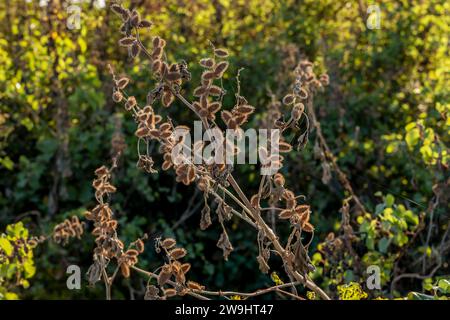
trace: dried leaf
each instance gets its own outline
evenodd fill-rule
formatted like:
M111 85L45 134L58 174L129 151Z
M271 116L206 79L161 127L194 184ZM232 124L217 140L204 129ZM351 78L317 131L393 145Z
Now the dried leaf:
M210 210L209 206L205 205L201 212L200 229L203 230L207 229L212 223L211 221Z
M232 245L229 240L227 233L224 231L223 231L217 243L217 247L221 248L223 251L223 256L226 262L228 259L228 257L230 254L234 249Z

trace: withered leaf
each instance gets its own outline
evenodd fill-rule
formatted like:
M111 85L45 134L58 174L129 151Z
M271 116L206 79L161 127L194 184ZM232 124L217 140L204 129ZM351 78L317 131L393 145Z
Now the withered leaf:
M230 241L229 240L227 233L224 230L221 235L217 243L217 247L221 248L223 251L223 256L225 260L226 261L227 261L230 254L234 249Z

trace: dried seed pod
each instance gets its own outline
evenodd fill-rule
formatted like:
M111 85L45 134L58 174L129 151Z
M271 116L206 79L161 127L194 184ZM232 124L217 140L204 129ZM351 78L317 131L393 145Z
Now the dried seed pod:
M199 63L200 63L200 65L206 68L210 68L214 66L214 60L210 58L203 58L205 59L201 59Z
M140 16L138 11L134 10L133 10L131 14L130 21L130 25L134 27L137 27L139 25L140 21Z
M200 97L200 108L206 110L207 110L209 102L208 101L208 96L205 94Z
M288 105L293 104L295 100L295 96L293 94L290 94L286 95L283 99L283 104Z
M252 196L250 200L251 205L255 208L259 208L259 196L260 195L256 194Z
M141 48L136 40L131 46L130 50L130 54L132 58L134 58L138 56L141 50Z
M134 249L130 249L126 251L126 255L131 256L129 257L134 257L138 255L140 253L136 250Z
M160 72L161 66L161 60L157 59L155 59L152 64L152 70L156 73Z
M164 249L169 249L173 248L176 244L176 240L172 238L168 238L164 239L161 243L161 247L166 248Z
M112 4L111 7L112 11L116 13L116 14L123 15L125 12L126 14L126 9L124 9L121 5L117 4Z
M279 215L279 218L282 219L287 219L291 218L294 214L295 213L294 211L289 209L284 209L286 210L281 211Z
M142 253L143 252L145 247L144 248L144 244L142 240L140 239L138 239L135 243L137 249L139 253Z
M247 115L248 115L254 112L255 108L253 106L247 105L241 105L235 108L235 110L236 112L241 113Z
M172 275L172 269L170 265L166 264L162 267L162 268L158 276L158 285L161 286L162 286L167 283L167 282L170 278Z
M157 60L161 59L163 52L163 51L161 47L155 47L152 52L151 57L152 55L152 59Z
M286 200L295 199L295 194L290 190L286 189L283 191L282 198Z
M208 105L208 111L213 114L217 113L220 110L221 106L220 102L214 102Z
M308 222L309 222L310 216L310 211L308 208L308 210L304 212L299 215L299 219L302 224L302 225Z
M190 181L188 182L193 182L195 179L195 167L193 166L189 166L187 174L187 179Z
M143 138L149 135L150 131L150 129L146 127L141 127L136 130L135 135L139 138Z
M175 98L171 92L169 91L165 91L163 94L161 101L164 107L169 107L173 102Z
M167 73L165 78L169 81L175 81L181 79L181 74L178 72L169 72Z
M302 88L300 88L298 92L299 93L297 93L300 98L300 99L305 100L308 98L308 91L307 93L306 89Z
M295 207L297 203L296 199L294 198L290 199L287 199L286 202L286 207L289 208L295 208Z
M237 123L235 119L232 118L228 121L227 126L228 128L234 130L236 130L238 127Z
M228 56L229 55L227 50L225 49L223 49L219 48L221 49L216 49L214 50L214 54L219 57L224 58Z
M309 222L305 223L302 227L302 230L306 232L310 232L310 233L314 231L314 226L310 223Z
M206 109L200 109L198 112L200 117L204 117L203 118L208 116L209 114L208 110Z
M164 295L168 297L173 297L177 295L177 291L176 290L172 288L169 288L164 290Z
M153 24L153 23L147 20L142 20L141 22L140 20L138 27L141 28L150 28Z
M97 227L92 231L92 235L97 236L99 236L102 232L101 228Z
M102 177L110 173L109 172L109 171L107 167L106 166L102 166L98 168L94 172L97 177Z
M207 87L209 87L212 83L212 79L207 79L201 78L201 82L202 86Z
M214 74L216 78L220 78L224 75L223 74L227 69L229 65L230 64L226 61L222 61L217 64L214 69Z
M284 176L280 173L276 173L273 178L275 185L277 185L279 187L283 187L285 184L285 180Z
M209 94L212 96L218 97L218 96L222 95L223 92L221 87L217 86L210 86L208 90Z
M125 37L119 40L119 45L123 46L128 47L134 44L136 40L134 37Z
M126 107L128 111L129 110L137 105L137 102L135 97L133 96L129 96L131 97L128 97L125 107Z
M166 160L166 161L163 162L162 166L162 170L166 171L172 167L173 165L171 161Z
M225 110L221 112L221 116L224 122L227 123L231 120L233 116L232 117L232 113L226 110Z
M169 255L175 260L177 260L183 258L187 253L186 249L182 248L175 248L169 252Z
M299 103L295 104L291 112L291 117L296 121L298 121L300 119L305 107L304 107L303 103Z
M121 89L123 89L128 85L129 81L129 79L125 77L122 78L116 81L116 86Z
M280 141L279 144L279 152L286 153L291 151L292 150L292 146L288 143L283 141Z
M123 97L123 94L119 91L114 91L113 95L112 98L113 96L113 101L117 103L122 101Z
M187 263L185 263L181 265L181 270L185 275L191 268L191 264Z
M212 71L204 71L202 75L202 79L207 80L211 80L215 78L216 77L216 73Z
M94 220L94 215L91 213L93 212L87 211L84 213L84 217L88 220L92 220L90 221Z
M195 88L193 94L195 97L199 97L203 95L204 95L207 90L207 88L203 86L198 86L200 87Z
M187 287L190 289L195 290L204 290L205 288L205 287L196 282L192 281L188 281L187 283Z
M124 263L122 263L120 267L122 275L126 278L129 278L130 274L130 269L128 265Z
M32 248L34 248L38 245L38 241L36 239L33 238L31 239L26 243Z
M310 206L305 204L301 205L300 205L295 208L295 209L298 214L302 214L306 212L310 211Z
M246 122L247 122L248 118L249 117L245 114L241 114L237 116L234 119L237 125L240 126Z
M332 232L330 232L326 237L325 241L326 240L328 242L330 242L334 240L335 238L335 234Z
M162 40L159 36L155 36L152 41L153 46L154 48L158 48L161 47Z
M199 179L197 183L197 187L203 192L206 192L208 190L209 186L209 180L207 178L203 177L199 178Z
M161 124L159 128L160 131L166 131L170 129L171 128L171 124L168 122L164 122L166 123Z

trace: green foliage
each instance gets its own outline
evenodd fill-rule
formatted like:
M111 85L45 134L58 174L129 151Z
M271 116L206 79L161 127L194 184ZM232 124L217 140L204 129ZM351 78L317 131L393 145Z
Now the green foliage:
M18 299L19 297L16 291L20 288L26 289L30 286L29 279L35 275L36 269L34 262L33 250L37 242L32 243L29 238L28 230L24 227L22 221L15 224L8 225L5 233L0 234L0 300L7 300Z

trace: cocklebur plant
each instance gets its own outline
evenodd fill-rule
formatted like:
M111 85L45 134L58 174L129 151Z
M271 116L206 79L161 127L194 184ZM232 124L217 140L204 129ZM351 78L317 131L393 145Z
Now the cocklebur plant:
M300 299L294 286L303 284L323 299L329 299L328 295L309 278L308 273L314 269L308 254L309 243L301 242L305 232L309 239L313 238L314 227L310 221L311 208L288 188L284 176L277 171L283 166L284 157L278 153L289 153L293 148L283 135L298 125L299 120L306 116L304 103L319 88L328 83L328 77L324 75L317 78L312 69L312 64L305 60L300 63L296 82L290 93L283 98L283 102L290 110L287 120L277 119L274 128L280 131L279 141L257 148L262 169L270 169L268 174L261 174L258 193L246 195L233 175L234 165L227 163L216 163L205 157L195 162L183 156L173 157L173 150L186 142L175 133L181 130L189 133L190 127L186 124L174 124L177 119L164 118L158 111L159 107L168 108L179 103L193 112L201 122L205 131L212 130L221 133L231 129L240 133L256 109L241 95L239 85L235 97L235 103L230 109L223 104L223 98L227 93L223 87L223 76L229 66L227 49L211 46L212 55L201 59L200 64L204 69L201 78L201 83L193 92L196 101L189 101L182 92L183 85L192 79L186 61L170 63L165 52L166 41L156 35L151 42L151 47L147 48L141 40L140 32L151 27L152 23L141 19L137 10L129 10L118 4L113 4L111 8L123 22L120 31L123 35L118 45L127 48L130 58L142 56L149 60L155 84L149 91L145 104L141 105L134 96L130 96L126 90L131 81L126 77L118 77L112 67L110 67L114 85L113 100L122 104L138 124L135 134L138 140L139 152L138 167L149 173L155 172L153 155L149 153L148 145L155 140L160 145L159 150L163 157L162 170L174 170L177 181L187 185L195 184L203 194L204 200L200 226L203 230L211 226L211 203L215 204L219 223L222 233L216 244L222 250L225 261L234 249L225 223L235 215L255 228L255 240L258 244L259 253L255 260L262 272L267 273L270 269L270 257L274 254L281 258L286 273L291 282L280 286L291 288L295 296ZM88 214L88 218L94 219L98 237L104 235L106 239L97 239L97 244L106 241L114 243L115 251L111 252L100 246L96 247L93 279L104 278L110 296L111 278L105 274L105 266L112 257L117 257L123 276L128 276L130 270L136 270L137 254L131 259L120 258L126 251L115 233L116 222L96 220ZM218 293L204 290L201 285L186 285L177 275L177 267L171 264L162 268L159 274L146 272L148 276L158 278L160 289L149 286L149 296L156 296L156 292L165 292L160 282L170 274L175 276L175 284L191 293L216 295ZM278 219L288 221L291 229L288 239L281 240L261 214L268 210L276 212ZM105 206L102 195L116 191L108 181L109 170L104 168L94 185L99 206ZM204 144L199 142L186 146L201 155ZM276 286L264 291L282 290ZM225 145L221 150L229 150ZM184 292L179 287L177 293Z

